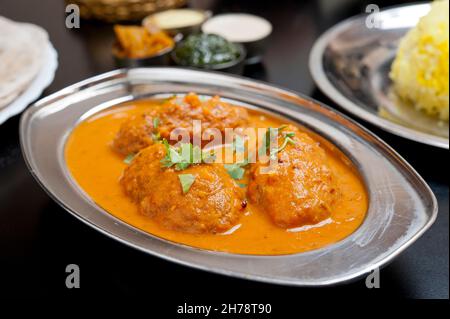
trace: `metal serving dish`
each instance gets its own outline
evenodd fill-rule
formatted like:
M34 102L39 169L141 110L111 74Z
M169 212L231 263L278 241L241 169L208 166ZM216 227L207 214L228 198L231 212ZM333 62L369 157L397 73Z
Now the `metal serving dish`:
M432 225L437 213L437 202L431 190L418 174L393 150L377 137L344 116L317 102L296 93L251 80L217 73L176 68L141 68L115 71L97 76L66 88L37 102L25 112L21 119L20 130L22 150L31 173L55 201L80 220L114 239L145 252L183 265L231 276L273 283L302 286L317 286L333 284L354 279L388 262L410 245ZM197 249L164 240L135 228L116 218L96 205L71 177L66 165L64 154L65 143L74 126L89 115L122 102L160 94L185 93L192 91L205 95L219 94L237 104L248 105L283 116L322 136L335 145L351 159L364 178L369 195L369 209L365 221L352 235L337 243L310 252L278 256L264 256L242 255Z
M351 18L336 25L322 35L315 44L310 54L309 66L312 75L319 88L333 100L347 111L391 133L419 142L443 148L449 149L449 124L427 116L396 98L393 92L389 75L391 65L395 57L399 41L410 29L416 25L420 18L428 13L430 9L430 4L417 4L391 8L372 14L374 16L362 15Z
M173 11L195 11L200 13L204 17L199 23L188 25L181 27L170 28L162 29L166 32L173 36L180 34L184 36L191 34L199 33L201 30L201 25L212 16L212 12L198 9L188 8L184 8L186 9L180 8L182 9L170 9ZM158 12L148 16L143 19L142 24L145 27L150 30L154 29L155 23L151 20L154 20Z
M171 61L170 54L174 50L175 46L164 49L153 56L142 58L134 58L122 57L118 56L116 47L113 47L113 56L116 66L120 68L131 67L135 67L158 66L165 66L169 65Z
M238 75L242 75L244 70L246 55L247 57L247 52L244 45L237 43L233 43L239 51L239 57L236 59L228 62L217 64L200 66L188 65L183 64L177 56L176 53L176 47L170 54L173 61L177 66L193 68L208 70L225 72ZM181 40L176 46L181 46L184 44Z

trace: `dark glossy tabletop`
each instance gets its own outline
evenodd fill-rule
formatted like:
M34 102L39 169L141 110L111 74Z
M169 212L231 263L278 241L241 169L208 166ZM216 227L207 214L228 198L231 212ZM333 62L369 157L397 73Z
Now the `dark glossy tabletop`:
M46 194L28 172L20 150L18 129L19 115L0 125L0 292L12 295L80 294L133 295L152 298L157 294L171 297L158 299L158 304L164 304L168 299L173 306L186 301L207 303L238 302L269 302L295 305L292 301L310 298L343 297L377 297L448 298L449 294L449 196L447 171L448 151L432 148L393 136L366 123L362 123L382 138L411 163L432 188L439 202L439 214L436 222L421 238L381 271L381 289L367 289L364 280L331 288L308 289L268 285L214 275L170 263L135 250L117 242L95 231L68 214ZM204 1L190 1L193 6L207 8L215 12L249 12L263 16L272 22L274 30L263 64L247 68L245 75L279 85L311 96L333 107L339 108L318 91L308 71L308 57L311 46L322 32L344 18L363 12L369 1L342 0L338 1L224 1ZM46 28L59 55L59 65L54 81L42 95L47 95L75 82L115 68L110 53L112 37L110 25L85 21L81 21L81 29L71 30L65 28L64 0L0 0L0 15L19 21L31 22ZM68 291L65 286L65 266L72 263L80 265L81 289ZM392 1L381 5L393 5Z

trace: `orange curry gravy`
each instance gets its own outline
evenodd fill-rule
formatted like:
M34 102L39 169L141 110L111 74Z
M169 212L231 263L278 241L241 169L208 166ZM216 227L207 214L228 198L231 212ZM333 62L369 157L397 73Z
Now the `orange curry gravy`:
M303 252L319 248L336 242L346 237L356 230L362 222L368 207L368 198L363 184L355 169L350 165L350 161L341 154L321 144L326 152L328 165L336 179L339 197L333 207L330 218L315 225L308 225L290 230L276 226L267 215L249 202L236 227L231 231L221 234L195 234L166 229L148 217L140 213L137 205L125 193L119 182L125 168L124 157L113 150L111 144L124 120L134 114L139 114L152 108L156 102L151 100L142 100L117 106L101 112L80 123L73 131L66 144L65 155L68 167L73 177L79 185L97 204L110 213L125 222L151 234L171 241L209 250L243 254L270 255L289 254ZM278 127L286 122L265 113L249 110L249 127ZM284 195L280 192L280 201Z

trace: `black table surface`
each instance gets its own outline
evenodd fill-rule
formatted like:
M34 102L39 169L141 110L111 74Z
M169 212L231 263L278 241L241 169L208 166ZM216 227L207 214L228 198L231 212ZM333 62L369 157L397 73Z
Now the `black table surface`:
M434 191L439 203L439 215L434 225L416 242L380 272L380 289L367 289L364 280L329 288L310 289L263 284L216 275L173 264L130 248L95 231L68 214L43 191L27 170L20 149L18 128L20 116L15 116L0 126L0 292L8 295L35 296L75 294L102 295L134 295L152 297L157 294L169 294L174 306L185 301L218 303L227 302L286 302L310 298L338 297L347 298L361 297L444 298L449 298L449 195L447 171L448 151L429 147L391 135L357 119L394 148L421 174ZM245 75L289 88L313 97L335 108L340 108L318 91L308 71L308 54L314 42L323 31L345 18L364 12L369 1L342 0L338 1L205 1L190 1L191 6L211 9L214 13L223 12L247 12L260 15L271 21L274 27L273 34L262 64L246 68ZM59 66L54 81L44 92L44 96L84 79L115 68L110 52L112 37L111 25L81 20L81 29L66 29L65 24L64 0L1 0L0 15L16 20L34 23L46 29L58 53ZM65 286L65 266L72 263L80 266L81 288L69 290ZM385 1L382 6L399 4Z

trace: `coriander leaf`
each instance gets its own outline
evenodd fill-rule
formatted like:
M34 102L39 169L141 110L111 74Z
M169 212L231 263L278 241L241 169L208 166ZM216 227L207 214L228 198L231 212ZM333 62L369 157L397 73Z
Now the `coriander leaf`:
M285 133L286 138L287 137L290 137L291 138L295 136L295 133L293 132L287 132L289 133Z
M160 121L161 120L157 117L154 117L152 121L153 123L153 128L156 129L158 128Z
M168 168L174 165L174 162L173 164L167 156L165 157L160 161L162 166Z
M191 163L185 162L181 162L176 164L175 165L175 170L179 171L183 170L187 168L191 165Z
M233 149L237 152L241 152L239 153L245 152L245 142L242 136L238 135L236 135L234 140L233 143Z
M131 163L134 158L136 154L131 153L129 154L125 157L125 158L123 162L128 165Z
M195 180L195 176L191 174L179 174L178 177L182 188L183 194L186 194L188 192Z
M182 158L180 154L179 154L177 150L171 147L170 149L169 147L169 156L170 160L173 164L182 162Z
M227 171L230 176L234 179L239 180L243 178L245 171L245 169L241 167L241 164L224 164L224 167Z
M192 164L193 164L193 147L191 143L182 143L180 147L178 154L179 154L181 159L176 165L176 170L183 170L187 168Z
M168 141L164 139L160 142L165 146L166 150L166 155L161 161L162 167L171 167L175 165L175 170L179 171L183 170L187 168L191 165L201 163L210 163L214 161L215 157L214 152L208 151L203 153L199 146L193 146L192 143L182 143L179 148L175 148L169 145Z
M192 161L192 151L193 147L191 143L182 143L179 150L179 153L183 162L191 163Z
M202 162L202 151L200 147L196 145L192 149L192 163L198 163Z
M283 142L283 143L280 148L275 148L270 151L270 155L273 160L276 156L276 154L282 151L286 148L287 144L295 144L296 142L289 137L286 137Z
M265 135L264 134L263 139L261 147L259 150L259 156L264 156L270 148L271 140L277 139L276 138L278 134L278 129L269 127L270 128L267 128Z
M291 138L295 136L295 132L290 132L284 133L285 140L280 148L276 148L270 149L270 147L271 139L278 138L278 134L283 130L289 126L286 124L284 124L277 128L273 128L269 127L263 137L263 142L261 147L259 150L259 155L262 156L266 155L267 151L269 151L269 154L272 159L276 156L277 153L282 151L287 145L288 143L293 144L295 144L295 141Z
M279 153L280 152L288 145L286 144L292 144L293 146L296 142L289 137L286 137L282 145L279 149Z
M171 148L167 140L163 138L162 143L164 145L166 152L166 154L164 158L160 161L163 167L170 167L174 165L174 164L171 159L170 152Z

